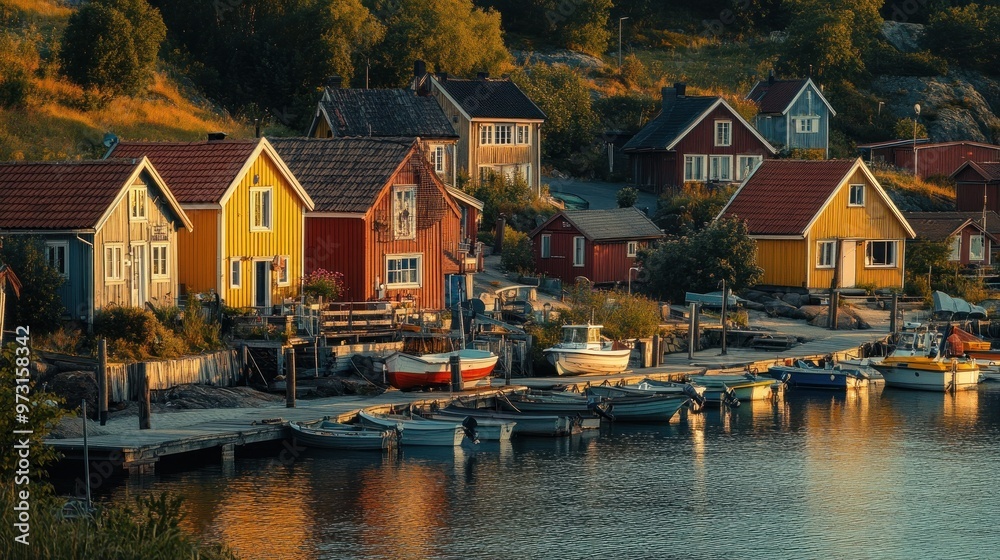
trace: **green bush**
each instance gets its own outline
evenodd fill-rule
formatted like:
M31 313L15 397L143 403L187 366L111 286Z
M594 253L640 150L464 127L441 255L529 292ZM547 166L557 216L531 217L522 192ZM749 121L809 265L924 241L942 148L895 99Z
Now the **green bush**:
M12 325L30 325L32 335L47 335L59 329L65 309L58 291L64 280L46 259L44 242L38 237L7 236L0 243L0 263L7 263L21 281L22 287L19 297L10 298L13 309L13 317L8 317Z
M535 267L534 258L532 250L532 244L527 234L515 230L509 226L505 228L504 239L501 256L501 265L505 271L517 272L521 274L529 274L535 271Z
M131 361L139 361L153 357L164 358L173 358L184 354L184 343L169 329L159 322L152 312L139 308L116 306L110 306L97 312L94 319L94 334L107 340L109 358Z

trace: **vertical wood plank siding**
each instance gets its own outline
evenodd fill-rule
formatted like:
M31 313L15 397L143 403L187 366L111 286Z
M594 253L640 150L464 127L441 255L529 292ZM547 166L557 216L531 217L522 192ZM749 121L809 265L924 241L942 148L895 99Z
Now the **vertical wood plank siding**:
M140 375L148 375L151 390L163 390L186 384L203 384L224 387L231 387L243 383L239 357L235 348L196 356L189 356L175 360L152 362L140 362L127 364L115 363L108 363L108 378L109 400L116 402L137 401Z
M226 270L217 271L219 233L218 229L219 211L204 209L199 210L187 209L185 211L193 225L193 231L181 230L178 234L177 260L179 284L183 284L187 293L207 292L216 289L219 284L217 275L223 275Z
M926 178L935 175L942 175L947 176L954 172L966 161L983 162L995 162L1000 158L1000 147L991 147L966 144L951 144L953 145L918 147L917 164L919 168L919 177ZM912 173L914 160L912 146L896 146L891 149L891 163Z
M769 285L803 287L806 281L806 262L807 246L805 240L789 240L757 239L757 264L765 270L761 283Z
M367 246L368 222L364 219L356 218L306 217L306 228L305 267L306 275L320 268L333 272L343 273L345 290L340 299L346 301L364 301L369 299L374 292L366 282L365 276L364 259L365 252L363 248Z
M986 210L1000 212L1000 184L987 182L976 170L967 167L955 177L956 181L956 211L972 211L979 212L983 210L985 196Z

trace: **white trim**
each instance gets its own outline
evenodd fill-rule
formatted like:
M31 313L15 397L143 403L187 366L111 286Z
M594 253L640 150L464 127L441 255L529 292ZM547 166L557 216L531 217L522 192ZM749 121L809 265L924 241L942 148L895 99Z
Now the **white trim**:
M316 205L274 148L265 138L261 137L256 147L232 181L219 201L220 206L225 206L237 188L241 185L243 177L248 173L262 152L267 154L278 169L280 175L284 177L307 209L312 210Z
M837 252L838 244L837 240L830 240L820 240L815 243L816 249L816 257L815 268L820 269L831 269L835 268L837 259ZM832 247L829 253L830 261L827 265L821 262L824 255L823 246L828 246Z
M836 112L817 86L812 82L811 78L807 78L798 92L788 104L781 114L786 115L792 106L796 103L798 99L806 89L806 85L812 85L812 90L818 95L820 100L825 104L830 113L830 116L836 116Z
M707 181L733 182L733 155L729 154L709 154L708 156ZM720 177L713 177L712 172L712 166L713 160L717 161L721 164L718 166L720 173ZM722 165L723 160L728 160L728 165ZM725 171L725 177L721 176L723 175L722 171Z
M104 273L104 279L105 283L113 283L117 284L125 282L124 261L125 254L124 243L118 242L116 243L104 243L102 249L102 258ZM108 250L112 251L112 258L114 261L114 251L117 250L117 274L113 276L109 275L109 268L115 268L108 266Z
M900 240L884 239L865 240L865 251L864 255L865 261L865 268L882 269L892 269L900 267ZM873 243L884 243L893 245L892 264L871 264L869 261L869 252Z
M249 231L254 232L270 232L274 230L274 188L270 186L262 187L249 187L249 200L248 219ZM260 192L261 200L261 210L260 225L255 225L257 215L255 205L255 195Z
M683 168L682 174L683 174L682 182L705 182L709 175L709 171L708 166L709 162L708 155L704 154L683 154L683 158L682 162ZM687 161L689 157L692 161L696 158L701 159L701 174L697 177L688 178L687 167Z
M138 181L142 171L148 172L159 192L167 201L170 207L187 230L192 231L193 225L183 208L179 203L166 185L164 180L155 169L149 159L144 156L136 163L130 176L119 191L114 200L106 209L95 225L93 231L99 231L122 202L123 199L127 199L128 190ZM90 232L90 230L70 230L74 231L83 231Z
M148 188L144 183L140 185L130 185L127 199L128 205L128 216L129 222L135 223L140 222L148 222L149 218L149 203ZM141 207L136 209L136 201L141 200ZM140 214L134 213L137 209L142 211Z
M54 267L62 278L68 279L70 276L69 242L66 240L61 240L57 241L45 241L45 259L47 264ZM49 252L52 249L56 249L59 248L63 248L62 271L51 263ZM4 309L0 309L0 313L2 313Z
M153 242L149 244L150 250L149 252L150 256L149 260L150 266L150 277L152 281L166 281L170 279L170 267L171 263L170 256L170 244L167 242ZM158 273L156 271L157 258L156 257L157 249L160 249L163 254L164 270Z
M278 255L283 264L275 274L277 286L284 287L291 285L291 276L289 268L290 266L291 260L289 255ZM284 274L284 279L282 279L282 274Z
M777 151L765 138L722 98L718 98L715 102L698 116L687 128L674 138L672 142L663 149L669 151L673 150L680 141L697 126L713 111L721 104L742 124L774 155Z
M853 183L848 185L848 207L865 207L866 203L865 188L864 184ZM854 201L854 197L855 187L860 187L860 203Z
M423 281L424 266L422 253L402 253L398 254L386 254L384 258L384 274L386 289L398 289L421 288ZM394 283L390 282L389 260L402 260L404 259L416 259L416 282L404 282Z
M732 120L717 119L713 121L713 147L731 147L733 143L733 131ZM726 134L727 143L719 143L719 129L720 125L725 125L729 127Z
M229 262L227 276L227 282L229 289L241 289L243 284L243 278L242 261L240 257L230 257Z
M574 236L572 242L573 260L572 267L585 267L586 261L586 236ZM577 260L578 253L577 250L577 245L578 241L583 241L579 252L580 260Z
M638 249L638 241L626 241L626 258L633 258L637 257Z

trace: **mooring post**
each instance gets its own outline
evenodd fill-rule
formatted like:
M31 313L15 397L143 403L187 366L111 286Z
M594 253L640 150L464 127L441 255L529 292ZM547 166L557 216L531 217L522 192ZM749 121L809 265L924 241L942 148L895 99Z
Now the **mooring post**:
M294 346L286 350L286 408L295 408L296 390L296 384L295 359Z
M245 377L245 385L249 387L250 371L248 360L248 348L245 343L241 343L240 348L240 369Z
M89 448L87 424L87 404L86 399L82 399L81 405L82 409L83 429L83 442L84 464L86 491L86 499L87 511L90 512L92 507L91 498L91 493L89 452Z
M697 308L695 303L690 303L689 324L689 331L688 336L689 340L688 349L688 359L694 359L695 341L697 336L696 327L696 318Z
M318 351L318 336L314 340L313 356L314 358L314 378L318 378L319 376L320 367Z
M139 429L151 429L151 413L150 386L147 372L144 362L136 365L139 369L138 373L139 379Z
M831 295L830 304L830 329L837 330L839 321L839 308L840 292L835 289Z
M451 385L451 391L462 391L461 364L461 359L459 355L454 354L450 357Z
M894 333L898 332L898 328L897 317L898 310L899 296L897 292L892 294L891 306L890 329L890 333Z
M655 333L652 338L652 352L651 367L655 367L659 366L662 358L660 342L660 337L658 333Z
M98 415L101 426L105 426L108 418L109 393L108 384L107 359L107 346L106 339L101 338L98 349L98 364L97 379L99 395L98 396Z

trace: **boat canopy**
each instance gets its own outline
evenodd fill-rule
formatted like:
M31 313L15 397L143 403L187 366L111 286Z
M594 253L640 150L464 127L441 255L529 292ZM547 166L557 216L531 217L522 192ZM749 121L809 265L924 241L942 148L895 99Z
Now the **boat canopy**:
M936 291L932 292L933 308L932 312L936 318L946 320L987 319L987 311L982 307L977 305L973 305L961 298L952 297L945 293L940 291Z
M577 343L581 344L592 343L601 343L601 330L604 325L565 325L562 327L563 331L562 343Z

